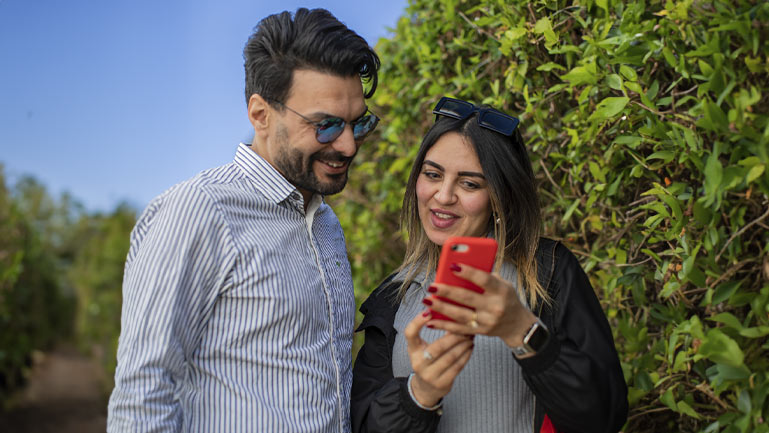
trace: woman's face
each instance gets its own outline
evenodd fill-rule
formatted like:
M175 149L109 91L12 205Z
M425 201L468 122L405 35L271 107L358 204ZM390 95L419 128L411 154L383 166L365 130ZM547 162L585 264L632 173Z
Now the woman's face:
M453 131L441 136L426 154L416 185L416 191L419 216L423 227L429 239L437 245L442 245L450 236L485 236L491 213L491 208L488 184L484 176L480 163L473 147L463 136Z

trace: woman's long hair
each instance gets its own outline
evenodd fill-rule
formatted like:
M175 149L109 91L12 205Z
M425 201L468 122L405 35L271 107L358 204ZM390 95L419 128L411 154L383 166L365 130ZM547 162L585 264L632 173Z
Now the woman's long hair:
M436 270L441 247L429 240L420 221L416 191L416 185L427 151L444 135L451 132L458 133L473 145L488 185L492 214L487 226L487 233L492 233L498 244L495 269L498 273L503 262L510 262L516 266L519 290L524 290L531 309L540 301L549 301L546 291L537 281L537 268L535 254L538 245L542 224L538 197L532 167L519 130L515 130L512 136L506 136L480 126L477 121L477 113L463 120L440 116L425 136L419 149L408 180L401 215L401 224L408 236L404 261L397 271L406 270L406 277L398 292L398 299L402 299L417 274L426 266L426 271Z

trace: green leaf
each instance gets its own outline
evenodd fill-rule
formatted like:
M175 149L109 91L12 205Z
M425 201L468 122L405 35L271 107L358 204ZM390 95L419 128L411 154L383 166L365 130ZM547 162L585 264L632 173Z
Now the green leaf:
M739 367L743 365L744 355L738 344L731 338L718 329L710 329L707 333L699 349L695 358L700 357L706 358L714 362L728 365L734 367Z
M737 291L741 284L739 281L732 281L728 282L722 283L717 286L712 299L712 304L718 304L727 300Z
M623 91L623 81L621 77L617 74L611 74L607 76L606 81L609 87L615 90Z
M737 407L741 412L749 415L752 409L751 398L749 393L747 389L742 389L739 394L737 402Z
M507 30L503 35L504 38L509 40L514 41L520 38L528 33L527 29L523 27L514 27L514 28Z
M593 121L601 121L609 119L615 116L621 112L629 102L629 97L607 97L598 104L595 111L591 115L588 120Z
M548 62L536 68L537 71L543 71L548 72L554 69L563 70L567 69L566 68L559 64L552 62Z
M759 326L755 327L745 328L739 331L740 335L747 338L761 338L769 334L769 326Z
M699 126L709 130L718 132L723 131L728 131L729 123L726 115L720 107L714 103L709 101L703 101L704 109L704 117L697 122L697 126Z
M578 66L561 76L564 81L568 81L573 86L577 86L585 84L597 84L598 81L597 76L597 69L595 63L589 63L583 66Z
M630 81L632 82L625 82L624 85L627 89L637 93L640 95L644 94L643 93L643 89L638 83Z
M746 366L734 367L727 365L718 363L707 369L708 378L717 385L725 381L747 380L751 375L751 371Z
M717 193L723 177L723 167L720 162L717 153L713 152L708 158L705 167L705 190L708 195L712 195Z
M752 182L760 177L764 173L765 169L765 164L760 164L755 166L751 167L746 176L745 181L748 184L752 183Z
M701 417L689 404L682 400L682 401L677 402L677 406L678 412L687 415L696 419L701 419Z
M614 143L628 145L629 147L634 148L642 142L642 137L638 136L618 136L614 141Z
M620 68L620 74L630 81L636 81L637 79L637 75L636 71L632 68L626 65L621 65Z
M672 389L668 388L664 394L660 396L660 401L672 410L676 412L678 412L678 411Z
M722 312L708 319L709 320L717 322L722 323L738 331L742 330L744 328L740 322L735 316L730 313L726 312Z
M647 157L646 158L647 161L655 159L659 159L663 160L664 163L667 163L673 160L676 154L674 151L659 151L653 153Z
M580 198L576 198L573 202L569 207L564 214L561 221L566 222L570 219L572 214L580 203Z
M558 42L558 39L555 33L554 33L552 25L548 17L543 17L537 21L534 27L534 32L537 34L543 34L545 37L545 46L550 49L554 44Z

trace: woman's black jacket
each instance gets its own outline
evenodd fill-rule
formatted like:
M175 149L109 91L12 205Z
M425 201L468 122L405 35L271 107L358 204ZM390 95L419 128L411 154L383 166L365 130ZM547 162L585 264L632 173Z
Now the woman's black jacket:
M525 381L536 397L534 432L539 432L546 413L559 432L600 433L618 432L626 421L628 407L626 386L608 322L588 279L574 255L560 243L542 237L537 252L538 280L547 290L553 302L535 311L550 331L550 337L544 348L534 356L516 361L521 367ZM396 332L393 327L394 317L398 307L393 295L399 283L387 279L374 291L361 307L364 318L358 330L365 330L365 343L359 352L354 366L351 399L352 432L434 432L440 420L441 411L427 411L416 406L409 396L405 377L393 378L392 363L392 350Z

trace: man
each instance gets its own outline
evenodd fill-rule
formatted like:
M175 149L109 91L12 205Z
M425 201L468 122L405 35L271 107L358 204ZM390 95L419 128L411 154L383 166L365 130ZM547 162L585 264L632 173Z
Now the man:
M351 349L355 306L350 271L342 229L333 211L323 202L323 195L340 192L346 184L349 165L364 137L375 128L378 118L368 111L364 100L376 90L379 59L364 40L323 9L298 9L293 16L287 11L262 19L244 49L248 116L255 130L252 145L240 144L233 163L205 171L165 192L150 203L133 230L124 275L124 299L115 386L109 403L108 432L180 431L205 432L349 432L349 394L351 383ZM364 96L362 81L371 81L370 89Z

